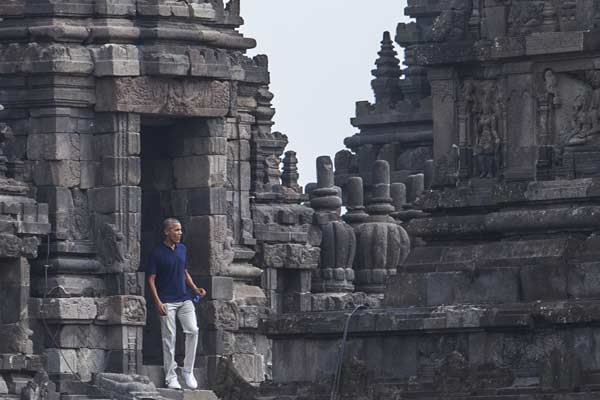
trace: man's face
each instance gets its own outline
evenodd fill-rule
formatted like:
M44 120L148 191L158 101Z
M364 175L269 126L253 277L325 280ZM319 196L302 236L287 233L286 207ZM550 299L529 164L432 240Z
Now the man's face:
M182 229L181 224L177 223L172 223L165 231L165 233L167 240L173 243L178 243L181 241L182 233Z

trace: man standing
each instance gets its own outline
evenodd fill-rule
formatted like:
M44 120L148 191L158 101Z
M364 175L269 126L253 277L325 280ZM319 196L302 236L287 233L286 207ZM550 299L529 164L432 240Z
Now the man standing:
M181 243L182 231L181 223L173 217L163 220L164 241L153 250L150 256L146 272L149 286L157 311L160 316L164 366L166 386L172 389L181 389L176 373L177 364L174 359L176 335L176 316L178 317L185 334L185 350L184 367L182 373L186 386L191 389L196 389L198 385L193 373L193 369L198 339L198 329L194 305L190 299L196 294L204 298L206 291L202 288L198 288L193 281L186 268L187 262L186 247Z

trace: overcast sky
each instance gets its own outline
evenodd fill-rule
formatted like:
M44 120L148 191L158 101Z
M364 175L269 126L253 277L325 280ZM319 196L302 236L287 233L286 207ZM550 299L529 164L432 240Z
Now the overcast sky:
M300 181L302 185L315 180L315 159L321 155L329 155L333 158L336 152L344 148L343 139L358 132L349 122L355 111L355 101L374 99L370 86L371 74L384 31L389 30L394 38L397 23L408 19L404 16L405 0L242 0L242 14L246 23L241 29L245 36L255 38L258 43L257 48L250 51L248 55L267 54L270 60L271 90L275 95L273 103L277 111L274 129L287 134L290 142L287 149L297 151L300 164Z

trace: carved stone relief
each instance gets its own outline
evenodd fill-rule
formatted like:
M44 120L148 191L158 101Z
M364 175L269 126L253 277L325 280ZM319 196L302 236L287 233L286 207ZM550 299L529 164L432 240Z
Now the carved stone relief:
M472 154L473 158L467 157L462 161L461 170L461 176L465 178L475 176L482 178L492 178L497 176L501 168L502 156L501 152L504 132L503 124L504 116L504 105L505 101L503 93L497 82L488 80L482 81L468 79L463 81L458 104L459 128L459 144L462 149L461 154Z
M210 117L225 116L229 110L230 104L230 87L229 82L197 80L190 79L181 81L161 78L140 77L130 78L102 79L97 86L97 103L96 107L98 111L118 111L154 114L192 116L205 116Z

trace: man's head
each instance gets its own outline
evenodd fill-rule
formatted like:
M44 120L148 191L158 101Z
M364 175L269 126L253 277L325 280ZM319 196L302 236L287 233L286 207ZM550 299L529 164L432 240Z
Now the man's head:
M163 232L165 236L165 240L173 244L179 243L181 241L182 233L182 229L180 221L174 218L168 218L163 221Z

